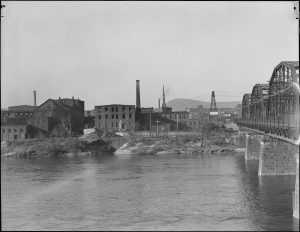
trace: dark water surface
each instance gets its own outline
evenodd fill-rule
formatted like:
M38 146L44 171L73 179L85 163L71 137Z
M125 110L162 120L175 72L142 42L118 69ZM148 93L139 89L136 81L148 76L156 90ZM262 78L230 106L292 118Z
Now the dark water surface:
M27 160L21 159L1 159L1 200L2 230L298 230L300 221L292 217L292 194L295 184L295 176L257 177L258 161L245 162L243 154L203 155L199 154L171 155L159 155L161 156L115 155L107 155L101 157Z

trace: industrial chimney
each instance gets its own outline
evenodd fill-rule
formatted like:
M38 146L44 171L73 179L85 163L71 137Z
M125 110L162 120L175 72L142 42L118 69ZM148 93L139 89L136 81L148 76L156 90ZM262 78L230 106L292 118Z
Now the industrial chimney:
M34 106L36 106L36 91L32 91L34 92Z
M140 97L140 89L139 80L136 80L136 108L141 108Z
M160 97L158 100L158 107L160 110Z

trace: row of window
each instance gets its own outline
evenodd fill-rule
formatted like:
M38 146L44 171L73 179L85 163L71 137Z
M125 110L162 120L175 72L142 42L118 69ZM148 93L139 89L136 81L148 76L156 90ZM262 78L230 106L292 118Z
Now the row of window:
M111 119L119 119L119 115L117 113L116 115L112 114L111 117ZM126 116L124 113L122 116L122 119L125 119L126 117ZM133 118L132 117L131 113L130 115L129 113L129 119ZM108 119L108 115L105 115L105 119ZM98 116L99 120L101 120L101 115Z
M11 130L13 129L7 129L8 133L11 133ZM20 127L19 132L23 132L23 129L21 128ZM2 129L2 132L5 133L6 131L6 129ZM14 132L17 132L17 130L15 127Z
M8 117L13 116L11 117L25 116L26 117L27 116L31 116L34 114L32 113L7 113L3 114L4 117Z
M119 123L117 122L111 122L111 127L119 127ZM105 123L105 127L108 127L108 123L106 121ZM100 128L100 121L98 125L99 125ZM130 127L130 122L128 124Z
M163 117L166 117L170 119L177 119L177 115L178 115L178 119L188 119L188 115L186 114L162 114Z
M118 112L119 108L120 107L111 107L111 112ZM122 111L125 111L126 107L122 107ZM105 111L107 112L108 111L108 107L105 107ZM132 107L129 107L129 111L131 111ZM98 111L101 112L101 108L99 108Z

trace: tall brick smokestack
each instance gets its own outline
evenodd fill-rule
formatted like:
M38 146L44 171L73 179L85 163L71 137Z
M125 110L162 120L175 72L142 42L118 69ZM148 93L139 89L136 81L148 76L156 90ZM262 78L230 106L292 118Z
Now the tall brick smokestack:
M36 106L36 91L32 91L34 92L34 106Z
M140 87L139 80L136 80L136 108L141 108L140 97Z
M160 110L160 97L158 100L158 107Z

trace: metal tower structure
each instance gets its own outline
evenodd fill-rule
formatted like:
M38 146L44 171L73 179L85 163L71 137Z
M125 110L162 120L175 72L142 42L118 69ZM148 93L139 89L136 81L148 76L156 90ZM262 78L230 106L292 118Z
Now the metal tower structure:
M216 106L215 93L216 92L212 91L211 100L210 111L209 115L209 119L210 123L218 124L218 110Z
M210 112L217 112L218 111L216 106L215 93L216 92L212 91L211 99Z

